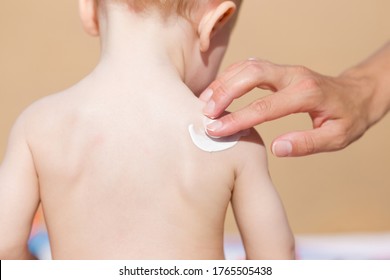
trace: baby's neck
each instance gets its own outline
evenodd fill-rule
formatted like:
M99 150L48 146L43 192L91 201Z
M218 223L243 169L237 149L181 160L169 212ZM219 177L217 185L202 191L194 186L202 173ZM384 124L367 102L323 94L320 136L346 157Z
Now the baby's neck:
M182 36L187 36L185 30L186 26L184 19L179 19L173 24L169 22L164 23L160 18L152 16L143 16L132 14L120 8L110 9L106 20L101 24L102 42L102 49L101 58L95 72L104 75L105 81L110 80L123 88L145 87L154 86L158 84L181 83L185 80L185 49L184 42L187 40Z
M148 45L143 45L139 45L129 47L129 51L126 53L114 48L109 52L106 52L102 54L100 61L94 72L96 76L101 78L105 82L115 83L115 86L124 89L134 89L141 86L145 91L148 87L159 85L162 83L167 84L175 82L178 83L183 83L182 74L175 64L163 53L158 50L156 51L148 49Z

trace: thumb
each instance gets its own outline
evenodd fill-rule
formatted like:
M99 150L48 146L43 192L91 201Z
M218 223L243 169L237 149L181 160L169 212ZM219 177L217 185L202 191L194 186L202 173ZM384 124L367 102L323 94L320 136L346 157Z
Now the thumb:
M317 153L339 150L346 146L344 141L345 137L336 130L334 126L329 125L327 126L323 126L315 129L297 132L292 132L281 136L274 140L272 144L272 153L278 157L296 157L309 155Z

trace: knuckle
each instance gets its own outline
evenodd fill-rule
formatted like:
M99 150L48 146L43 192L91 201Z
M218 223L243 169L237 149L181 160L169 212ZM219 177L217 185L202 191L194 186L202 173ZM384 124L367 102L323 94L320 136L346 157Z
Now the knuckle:
M225 100L229 100L231 99L227 88L224 81L220 79L219 79L215 81L213 85L213 91L214 91L213 95L213 99L217 100L215 101Z
M260 114L266 112L268 112L272 110L272 103L267 99L261 99L254 101L250 106L251 111L252 111L256 113L256 114Z
M264 70L262 65L262 61L261 61L257 59L255 60L247 60L246 63L245 67L246 71L250 72L251 73L256 73L258 74L263 72Z
M307 68L304 66L293 66L293 72L295 73L295 77L296 85L300 90L310 90L317 89L320 87L321 81L320 77L311 70Z
M300 100L302 100L302 104L305 108L310 110L315 108L323 102L324 96L322 93L321 89L320 80L313 76L307 76L302 78L296 83L295 87L294 92L298 93L299 95Z
M328 132L328 140L326 146L326 150L329 151L336 151L341 150L348 146L349 142L349 131L350 129L344 124L337 122L332 121L328 121L328 122L324 124L330 127L330 129Z
M348 144L348 136L347 138L348 133L347 129L342 127L339 127L334 138L333 145L334 150L340 150L345 148Z
M304 145L303 149L305 154L312 154L316 152L317 150L316 143L312 137L310 136L305 136L303 140L304 140Z
M316 77L312 75L307 75L309 76L305 76L299 81L298 85L301 90L306 91L311 91L316 90L320 88L320 80Z
M293 71L298 74L303 75L311 75L312 73L312 71L308 68L304 66L300 65L295 65L297 66L292 66Z

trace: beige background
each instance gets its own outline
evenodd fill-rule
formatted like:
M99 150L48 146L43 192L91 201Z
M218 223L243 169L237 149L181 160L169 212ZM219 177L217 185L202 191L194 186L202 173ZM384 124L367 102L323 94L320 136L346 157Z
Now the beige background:
M281 1L245 0L230 48L224 61L223 69L229 64L251 56L255 56L283 64L302 64L324 74L335 75L364 58L381 46L390 38L390 0L337 0L317 1L307 0ZM270 155L270 170L285 205L294 233L313 233L390 230L390 118L386 117L383 121L371 129L361 140L340 152L295 159L277 159ZM1 1L0 3L0 159L3 155L9 130L17 115L34 100L72 85L89 72L97 62L99 51L98 40L85 36L79 23L76 0L54 1L50 0L32 1ZM307 115L296 115L258 126L268 148L274 137L290 130L311 128ZM266 93L255 91L232 106L233 110ZM230 213L227 220L227 230L234 231L234 223Z

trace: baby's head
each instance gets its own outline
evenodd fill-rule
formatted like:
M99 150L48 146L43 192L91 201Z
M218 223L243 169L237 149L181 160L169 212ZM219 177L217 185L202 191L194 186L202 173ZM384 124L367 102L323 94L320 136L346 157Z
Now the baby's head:
M137 12L145 12L149 11L153 9L159 12L162 16L166 18L173 14L176 14L185 17L190 20L192 20L192 16L194 12L202 6L211 1L205 0L109 0L105 2L125 4L131 9Z
M229 40L230 34L235 22L237 13L236 12L241 3L241 0L79 0L80 4L80 11L83 24L87 32L92 35L100 35L108 37L103 31L102 23L107 22L109 17L107 15L111 9L120 10L128 16L137 17L144 21L150 19L164 26L164 30L168 30L168 28L175 28L183 34L173 33L180 35L172 38L176 45L181 45L182 49L181 53L186 67L184 81L196 94L200 93L215 77L227 47ZM104 27L104 31L108 29Z

